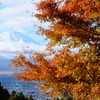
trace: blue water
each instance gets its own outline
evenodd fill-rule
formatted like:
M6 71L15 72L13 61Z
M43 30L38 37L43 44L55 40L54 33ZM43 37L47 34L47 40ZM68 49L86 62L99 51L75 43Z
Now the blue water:
M45 96L46 97L40 95L44 93L40 92L36 86L37 85L40 83L32 82L26 83L19 80L12 79L14 78L11 76L7 77L0 75L0 81L2 86L6 88L7 88L7 90L11 93L13 90L17 92L15 93L20 93L21 92L25 95L29 95L27 96L32 95L35 100L45 100L49 97Z

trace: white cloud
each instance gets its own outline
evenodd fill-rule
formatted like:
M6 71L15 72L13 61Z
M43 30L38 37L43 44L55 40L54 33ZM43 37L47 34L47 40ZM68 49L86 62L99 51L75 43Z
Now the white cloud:
M0 74L5 74L6 75L10 74L14 74L14 72L8 71L0 71Z
M21 17L14 17L15 18L9 19L10 20L6 19L7 21L6 21L3 23L3 26L12 27L15 28L15 27L24 27L26 25L27 26L27 25L33 25L31 24L31 20L33 20L31 17L23 17L21 16ZM35 19L34 20L35 20Z
M3 4L1 5L0 6L0 33L7 31L14 31L25 32L26 34L33 31L33 30L37 30L38 29L33 26L34 25L39 25L43 27L47 28L49 23L43 23L41 24L36 17L32 17L32 12L36 13L37 12L36 9L35 5L31 3L38 2L41 0L0 0L0 2Z
M0 51L12 51L10 52L23 51L25 48L25 50L29 50L42 51L46 48L45 47L44 45L39 45L31 43L26 43L22 42L18 41L20 42L0 42L0 47L3 47L1 48L0 49Z
M0 0L0 3L1 1L2 5L6 5L11 6L12 4L12 6L25 4L27 1L27 3L33 1L31 0Z
M0 29L1 29L0 31L5 30L9 29L7 28L14 30L12 29L18 28L16 29L21 29L21 28L23 29L31 27L33 27L33 22L36 23L38 23L38 20L36 18L32 17L31 18L32 12L35 12L34 8L35 10L35 8L33 4L32 5L31 0L16 0L18 1L14 0L1 0L0 3L1 1L2 5L5 5L0 7L3 9L0 9Z
M14 58L12 57L16 56L16 54L20 53L24 53L25 51L29 52L34 51L32 52L36 51L34 52L38 51L36 52L41 52L45 51L45 46L43 45L38 45L29 43L25 43L21 42L23 43L19 42L8 42L10 43L4 42L0 42L0 48L1 46L0 51L0 56L7 58ZM27 56L30 54L26 53Z

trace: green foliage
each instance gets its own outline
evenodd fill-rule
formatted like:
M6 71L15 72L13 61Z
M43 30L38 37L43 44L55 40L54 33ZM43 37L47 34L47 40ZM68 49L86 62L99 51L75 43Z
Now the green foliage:
M27 97L21 92L18 94L16 94L15 90L14 92L13 90L11 94L10 95L7 89L5 88L3 88L3 85L2 87L0 82L0 100L35 100L31 97L33 96L31 95L28 97Z
M33 96L31 95L26 99L29 100L35 100L31 97Z
M2 87L0 82L0 100L7 100L9 96L9 94L8 90Z

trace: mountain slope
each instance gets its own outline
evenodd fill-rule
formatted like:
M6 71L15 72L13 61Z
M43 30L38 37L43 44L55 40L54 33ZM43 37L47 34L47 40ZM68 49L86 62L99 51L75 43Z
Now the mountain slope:
M16 54L16 51L20 52L27 51L44 51L45 47L44 45L39 45L41 44L32 39L28 37L21 33L17 32L5 32L1 34L0 35L0 56L4 57L8 57L13 56Z
M0 42L19 42L32 43L39 45L39 43L28 37L21 33L17 32L5 32L1 34L0 35Z

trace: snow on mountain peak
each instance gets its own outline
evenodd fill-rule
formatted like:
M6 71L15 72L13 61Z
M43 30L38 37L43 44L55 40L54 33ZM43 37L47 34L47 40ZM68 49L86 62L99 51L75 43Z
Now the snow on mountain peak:
M18 32L5 32L1 34L0 35L0 42L20 42L29 43L33 43L39 45L39 43L30 38L23 34Z

